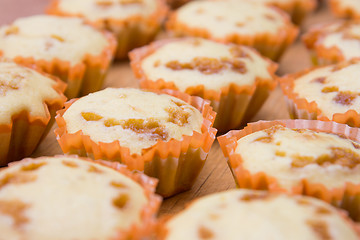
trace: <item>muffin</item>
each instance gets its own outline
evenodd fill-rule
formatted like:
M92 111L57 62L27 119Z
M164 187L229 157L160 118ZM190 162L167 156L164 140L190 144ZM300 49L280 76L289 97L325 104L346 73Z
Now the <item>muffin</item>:
M338 17L347 18L359 19L360 17L360 5L359 1L355 0L329 0L330 8L334 15Z
M136 89L117 89L109 88L65 104L65 109L58 112L56 119L59 127L55 132L59 143L64 153L69 154L77 154L81 156L89 156L96 159L102 159L124 163L131 169L142 171L146 174L159 179L159 184L156 191L166 197L190 189L205 162L208 153L215 138L216 130L212 127L215 115L208 103L202 99L177 92L167 91L171 95L143 91Z
M0 171L1 186L0 191L0 223L1 239L27 239L31 240L54 239L79 239L143 239L150 236L152 226L154 226L156 213L161 201L159 197L154 194L156 180L147 177L139 173L132 173L119 163L108 166L97 163L87 159L81 159L74 156L57 156L32 159L25 159L15 163Z
M221 147L227 159L239 187L245 188L302 194L318 198L348 211L351 217L357 221L360 221L360 173L360 133L358 128L351 128L344 124L311 120L283 120L268 122L262 121L250 124L241 131L231 131L225 135L218 138Z
M63 94L66 86L63 82L56 78L36 71L27 67L21 66L9 60L0 59L0 154L0 166L4 166L11 161L18 160L31 154L51 127L54 120L54 116L56 111L62 108L66 99Z
M84 18L93 24L98 28L111 31L117 39L118 45L115 56L118 59L122 59L127 58L127 53L132 49L146 44L152 41L160 30L161 25L167 14L167 7L164 0L53 0L47 11L50 14L65 16L79 16Z
M239 1L206 0L202 1L193 1L179 8L171 14L167 23L167 29L169 33L175 36L194 36L206 38L221 42L240 44L251 46L258 50L261 54L274 60L277 60L288 46L294 41L298 33L298 29L291 22L287 14L270 6L252 1Z
M352 60L347 62L342 62L338 64L313 68L294 74L288 75L280 79L280 84L287 101L291 118L315 119L328 121L330 120L341 123L345 123L351 126L360 127L360 99L358 96L360 92L360 83L358 77L360 73L360 60Z
M255 1L267 4L268 5L277 7L289 14L291 17L292 22L293 22L298 25L303 21L303 19L317 7L317 0L255 0Z
M161 40L144 47L134 50L130 53L131 65L136 76L139 80L142 88L153 90L162 89L174 89L204 98L211 101L211 105L217 114L214 126L221 132L236 128L250 120L260 108L269 94L276 87L275 74L278 65L264 58L253 49L239 45L218 43L213 41L197 38L183 38L181 39Z
M262 191L242 190L230 190L223 192L209 195L193 201L188 207L168 220L161 226L160 239L164 240L183 239L203 240L204 239L223 239L232 240L245 239L249 240L262 239L307 239L318 240L331 239L336 240L349 239L359 239L359 234L356 229L354 223L328 204L312 198L300 196L291 196L283 194L276 194Z
M306 46L310 51L314 65L326 65L338 63L338 62L351 60L353 58L360 58L360 20L350 20L348 21L339 21L331 23L318 25L312 28L304 35L302 39Z
M36 65L37 67L45 72L58 77L67 83L68 87L65 93L68 98L72 98L79 95L83 95L100 89L113 56L115 50L116 44L115 40L111 34L106 32L101 32L79 18L70 18L42 15L32 16L18 19L11 24L0 27L0 56L7 58L14 59L15 62L30 66Z

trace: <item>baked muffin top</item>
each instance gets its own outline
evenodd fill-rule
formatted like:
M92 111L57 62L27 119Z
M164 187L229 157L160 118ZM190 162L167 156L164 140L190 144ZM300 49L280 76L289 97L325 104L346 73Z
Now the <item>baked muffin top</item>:
M325 203L316 199L302 196L295 196L291 197L284 194L276 194L262 191L242 190L231 190L206 196L195 201L184 210L165 223L166 236L163 238L168 240L183 239L225 239L232 240L245 239L249 240L264 239L306 239L310 240L339 239L359 239L351 224L342 217L336 209Z
M253 133L241 138L237 142L237 146L235 152L241 155L243 167L251 173L264 172L269 176L275 177L280 187L290 190L301 182L302 179L306 179L312 183L320 183L324 185L328 188L335 188L344 186L346 182L360 184L360 144L333 134L321 132L317 132L306 129L292 129L284 127L279 124L270 128Z
M199 38L186 38L167 42L162 45L151 54L145 57L141 63L141 68L147 79L154 81L161 79L167 82L172 82L180 91L184 91L191 86L204 85L206 89L218 90L233 83L240 86L247 85L253 85L258 78L272 80L273 76L269 69L273 63L264 58L251 48L232 44L224 44ZM136 49L134 54L136 55Z
M315 27L308 32L304 37L304 41L308 48L315 50L318 55L329 54L329 50L328 52L327 49L336 48L337 50L334 54L338 55L343 60L349 60L353 58L360 57L360 20L356 20L352 21L341 21L328 24L323 24ZM324 53L320 52L324 50Z
M251 36L259 34L276 34L290 23L287 15L281 13L275 9L267 5L250 1L222 1L206 0L204 1L193 1L179 8L176 12L176 22L186 25L188 27L196 29L203 29L209 32L213 38L223 39L224 38L231 35L247 35Z
M53 99L57 99L63 96L52 87L57 84L55 80L41 74L29 68L17 64L9 60L0 60L0 124L11 124L11 117L15 114L19 113L24 110L29 112L30 116L48 117L49 115L46 105L46 101Z
M316 68L296 78L293 83L294 85L293 92L297 94L298 97L306 99L309 103L314 101L317 105L317 108L321 110L321 115L325 116L330 119L332 119L335 113L344 113L350 110L354 110L360 114L360 83L359 79L360 69L360 61L352 61L350 62L345 62L335 65Z
M26 159L0 171L0 223L1 239L27 239L31 240L54 239L109 239L117 234L119 230L125 230L135 223L141 223L141 211L148 201L143 189L140 185L128 177L111 168L77 158L73 156L58 156L54 157L46 157L35 159Z
M83 19L72 17L61 17L46 15L38 15L30 17L20 18L11 24L0 27L0 51L5 58L14 58L18 56L25 57L32 57L36 60L45 59L43 60L51 61L56 58L65 61L69 61L71 65L82 63L84 57L88 54L96 56L101 54L102 52L109 44L105 35L88 24L85 24Z
M203 121L203 117L199 110L179 99L166 94L158 94L135 89L126 88L120 89L109 88L81 98L72 104L65 112L63 116L66 123L66 128L68 133L75 133L81 130L84 135L89 135L92 140L96 142L102 142L109 143L119 140L120 146L129 148L131 154L141 154L142 150L150 147L156 144L158 140L168 141L171 139L181 140L183 135L192 135L194 130L201 133L201 128Z
M65 12L73 14L80 14L90 20L95 21L99 19L111 18L118 19L124 19L139 15L145 17L149 16L156 11L159 0L59 0L58 5L59 9Z
M340 9L351 9L351 11L354 11L360 13L360 4L358 0L331 0L331 2L335 2Z

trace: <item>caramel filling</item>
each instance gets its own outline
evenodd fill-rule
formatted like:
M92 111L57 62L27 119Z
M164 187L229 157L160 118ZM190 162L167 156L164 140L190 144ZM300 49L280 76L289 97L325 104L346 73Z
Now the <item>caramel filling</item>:
M0 213L4 215L6 215L12 218L16 227L19 227L24 224L28 222L30 220L25 216L24 212L29 208L29 205L19 200L11 200L13 201L7 200L0 200Z
M317 236L323 240L331 240L332 238L329 232L328 226L326 223L326 222L319 220L307 220L307 222L306 222L312 229L316 234Z
M26 165L22 166L21 169L23 171L32 171L37 170L48 163L45 162L41 162L39 163L33 163Z
M339 104L346 105L351 105L353 101L354 101L357 96L357 95L347 91L348 92L343 92L341 91L335 96L333 100L337 103Z
M256 200L265 200L270 197L270 195L265 193L257 194L251 193L247 193L249 194L246 194L240 197L240 200L243 201L248 202Z
M328 166L334 164L340 165L344 167L353 168L357 166L360 162L360 156L356 153L349 149L334 147L331 148L331 153L330 155L324 154L316 158L315 158L308 156L304 156L296 155L298 156L293 156L292 167L299 168L304 167L310 164L317 164L321 166Z
M64 160L63 159L62 164L68 167L75 168L79 167L78 166L77 164L71 161L68 161Z
M216 74L222 71L227 69L231 69L236 72L243 73L247 73L246 65L244 62L237 59L233 59L225 58L220 59L204 57L196 57L190 62L181 63L176 60L166 63L166 67L171 69L175 71L184 70L195 70L207 75Z
M129 200L129 196L127 194L121 193L120 195L113 200L113 205L118 208L123 209L125 207Z
M212 239L214 237L214 233L209 229L203 226L200 226L198 230L198 232L199 238L204 239Z
M37 178L37 176L26 173L8 173L1 179L0 180L0 189L9 184L24 184L26 183L35 181Z

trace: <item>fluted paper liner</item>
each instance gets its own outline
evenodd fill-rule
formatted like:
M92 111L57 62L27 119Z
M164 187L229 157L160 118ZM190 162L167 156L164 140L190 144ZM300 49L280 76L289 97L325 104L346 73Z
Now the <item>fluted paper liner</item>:
M126 176L140 185L144 191L144 193L148 200L148 202L141 211L141 225L137 224L133 224L129 229L119 229L115 236L110 239L113 240L130 240L150 238L154 234L154 230L157 221L156 216L159 208L162 201L162 198L154 193L158 180L147 176L142 173L135 171L129 170L126 166L116 162L109 162L101 160L92 160L88 158L81 158L75 155L69 157L75 157L84 161L97 164L114 169L121 174ZM14 162L9 164L10 167L14 165L20 164L24 162L28 162L30 163L34 160L38 160L52 158L52 157L40 157L38 158L26 158L20 161ZM57 155L53 157L63 157L65 157L61 155Z
M131 155L129 148L121 146L118 140L111 143L96 142L92 141L88 135L84 135L81 131L71 134L67 132L65 119L62 117L65 112L77 99L73 99L65 104L65 109L58 111L56 119L59 128L54 131L58 141L64 153L69 154L77 154L81 156L88 156L97 159L101 159L120 162L128 166L130 169L142 171L148 175L159 179L159 184L156 191L163 196L168 197L177 193L190 189L195 181L203 166L215 137L217 130L212 127L216 113L213 111L208 102L198 97L190 96L184 93L171 90L163 90L156 93L165 93L181 99L195 107L201 112L204 119L201 129L201 133L194 131L192 136L188 136L184 135L181 141L173 139L166 142L160 140L153 146L143 151L141 155L135 154Z
M336 17L347 18L356 19L360 19L360 12L357 11L356 8L352 8L349 6L342 6L341 2L345 0L329 0L329 5L332 12Z
M351 109L344 113L337 113L333 114L332 118L330 119L322 114L322 112L314 101L309 102L304 98L299 97L298 94L293 91L294 87L294 81L298 78L312 71L322 67L312 67L312 68L302 71L298 73L292 74L287 75L279 79L280 85L285 97L287 103L290 116L293 119L299 118L304 119L312 120L333 121L341 123L347 124L352 127L360 127L360 114L355 111ZM338 65L347 64L347 62L342 62ZM354 59L350 61L360 61L360 59Z
M272 4L275 6L279 8L284 11L290 15L291 19L296 25L300 25L307 14L314 10L317 6L317 0L305 0L307 1L301 0L295 0L291 1L284 1L282 2L280 1ZM270 5L273 3L268 3Z
M43 59L39 59L32 57L24 57L19 55L13 59L16 63L30 67L35 66L45 72L58 77L62 80L67 83L67 88L64 94L70 99L81 95L85 95L92 92L100 90L104 79L113 57L114 52L116 48L116 41L110 32L103 32L103 33L109 43L99 55L86 54L81 62L74 65L71 65L69 61L62 60L55 57L50 61ZM0 58L3 54L0 49Z
M129 51L133 49L144 45L152 41L160 30L162 22L163 22L168 12L168 8L164 1L165 0L153 0L157 2L156 10L148 16L142 16L140 13L126 18L118 17L120 18L113 18L111 17L99 19L90 22L99 29L103 29L111 31L116 37L118 47L116 48L115 58L120 59L126 59ZM74 14L66 12L59 7L60 0L53 0L46 11L49 14L63 16L75 16L87 19L83 14Z
M33 153L33 152L41 141L47 134L53 124L56 111L62 108L67 98L62 94L65 90L66 86L60 79L44 73L35 67L31 69L38 71L43 75L54 80L54 85L52 86L55 91L60 94L60 97L49 99L43 99L43 104L46 111L46 117L31 115L27 109L23 109L15 114L11 116L11 122L8 124L0 124L0 166L6 166L9 162L21 159L21 158L26 157Z
M210 101L214 111L218 113L215 121L214 126L219 132L223 132L237 128L251 119L259 110L271 92L276 86L275 75L278 65L269 60L264 58L269 64L268 71L272 77L271 79L266 79L257 77L252 85L238 85L233 83L218 90L207 89L203 84L196 85L189 87L185 90L185 93L203 98ZM162 79L149 79L144 72L142 68L142 63L145 58L152 54L158 49L171 42L177 41L181 41L181 39L167 39L163 40L157 41L149 45L134 50L129 53L131 67L136 77L140 82L140 87L144 89L155 91L163 89L168 89L179 90L173 82L165 81Z
M357 128L353 128L346 125L328 121L308 120L277 120L275 121L259 121L254 123L250 123L243 130L231 131L222 136L218 137L219 143L231 169L238 187L259 190L266 190L274 192L288 192L292 194L300 194L318 198L342 209L347 210L350 216L356 221L360 221L360 184L345 183L343 187L335 188L328 188L321 183L316 183L303 179L289 191L282 187L275 176L271 176L264 172L251 172L242 165L243 160L240 154L234 153L237 146L237 140L254 132L269 128L276 125L280 125L294 129L308 129L316 131L337 134L348 138L360 143L360 130Z
M287 47L291 45L296 38L298 34L298 28L291 23L288 15L284 12L276 8L273 8L277 11L282 15L286 24L284 28L279 29L275 34L267 33L267 32L250 35L238 34L236 33L227 35L220 38L212 36L211 32L204 28L197 28L190 26L178 21L177 12L175 11L171 13L168 20L166 24L166 28L168 32L169 32L177 37L190 36L200 37L214 40L219 42L226 43L231 43L245 45L250 46L258 50L262 55L267 57L275 61L279 59Z
M336 46L326 47L323 41L320 40L330 33L324 31L323 29L334 24L335 23L328 23L324 24L317 25L309 30L307 33L302 36L302 40L308 49L309 49L312 62L315 66L318 65L329 65L338 63L346 60L343 53L340 48ZM354 22L360 23L360 21L351 21Z

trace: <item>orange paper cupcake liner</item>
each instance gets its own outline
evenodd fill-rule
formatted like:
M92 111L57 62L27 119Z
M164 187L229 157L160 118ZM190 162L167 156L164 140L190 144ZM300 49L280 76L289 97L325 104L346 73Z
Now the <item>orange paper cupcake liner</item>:
M104 79L113 57L116 46L116 42L113 36L108 32L102 32L107 39L109 44L100 54L96 56L88 54L84 56L83 61L75 65L71 66L70 62L55 58L51 62L44 59L36 59L33 57L23 57L19 55L13 59L16 63L30 67L35 66L45 72L60 78L62 80L67 83L67 88L64 94L70 99L80 95L85 95L95 91L100 90ZM0 49L0 57L4 54Z
M275 75L278 65L267 59L266 59L269 64L268 71L271 75L273 79L256 78L255 84L242 86L235 84L231 84L218 90L212 90L208 89L202 84L189 87L185 90L185 93L203 98L210 101L214 111L218 113L215 121L214 126L219 132L224 132L238 127L250 120L259 110L271 92L276 86ZM155 91L163 89L168 89L179 90L173 82L168 82L163 79L158 79L154 80L147 77L142 68L142 61L147 57L152 54L158 49L170 42L181 41L180 39L166 39L164 40L156 41L149 45L134 50L129 53L131 67L137 79L139 79L141 88Z
M67 85L57 78L42 72L40 70L33 67L33 68L42 74L54 80L55 84L52 86L54 90L60 94L60 97L51 99L44 99L43 104L46 111L46 117L36 116L31 115L28 110L24 109L10 117L12 121L8 124L0 124L0 166L6 166L9 162L21 159L22 158L31 155L41 141L46 135L50 129L54 121L55 114L57 110L61 109L64 105L66 98L63 94Z
M333 14L337 17L343 18L360 19L360 12L357 12L356 9L354 9L348 6L342 6L341 2L343 1L341 0L329 0L329 2L330 8Z
M107 30L112 32L116 38L117 42L117 47L115 55L115 59L126 59L128 56L128 52L133 49L144 45L152 41L156 36L160 30L162 22L163 22L168 12L168 8L164 1L165 0L156 0L157 5L156 10L150 15L145 17L140 14L134 15L125 19L118 19L109 17L109 18L100 19L91 22L96 28ZM79 14L73 14L66 12L59 7L60 0L53 0L46 11L49 14L63 16L75 16L87 19L85 15Z
M307 48L310 52L312 63L315 65L329 65L338 63L346 60L344 55L339 48L335 46L329 47L325 47L321 40L329 33L322 30L327 27L332 25L333 23L328 24L319 25L311 29L307 33L302 36L302 40Z
M88 135L84 135L81 131L71 134L67 132L65 119L62 117L65 112L77 99L73 99L65 104L65 109L58 111L56 119L59 128L55 130L58 141L64 153L69 154L76 154L82 156L88 156L97 159L102 159L120 162L128 166L130 169L142 171L148 175L159 179L159 184L156 191L163 196L168 197L177 193L190 189L201 170L204 164L212 144L215 139L216 129L212 128L216 113L213 111L208 102L198 97L194 97L180 92L169 90L163 90L156 93L165 93L181 99L198 109L202 113L204 120L201 128L202 134L194 131L192 136L184 136L181 141L173 139L167 142L159 140L157 144L148 149L144 150L141 155L135 154L131 155L129 149L120 145L119 141L115 141L111 143L96 142L92 141Z
M295 1L280 2L272 4L289 14L293 23L297 24L295 25L300 25L303 20L306 16L308 14L313 11L314 11L317 6L317 0L305 0L307 1L301 0L293 0Z
M88 158L81 158L75 155L70 157L75 157L83 160L89 162L99 164L103 166L111 168L131 179L137 183L143 188L145 196L147 197L148 203L144 207L141 212L141 225L133 224L129 229L125 230L119 230L112 240L119 240L142 239L149 238L154 235L154 231L157 223L156 216L162 201L161 197L155 194L155 191L158 180L147 176L139 172L129 170L126 166L116 162L109 162L101 160L92 160ZM22 160L8 164L11 166L25 162L31 162L35 159L31 158L26 158ZM46 157L39 157L37 159L48 158ZM62 157L60 154L54 157Z
M332 118L330 119L322 114L322 112L314 101L310 102L303 98L300 98L297 94L293 92L295 79L296 79L320 67L314 67L309 69L302 71L298 73L292 74L287 75L279 79L280 85L285 97L287 103L290 116L293 119L301 118L302 119L315 120L330 121L334 121L338 123L343 123L353 127L360 127L360 114L353 110L349 110L344 113L337 113L333 114ZM358 59L354 59L349 62L345 62L339 63L338 67L344 65L354 62L359 61Z
M324 185L320 183L315 183L311 182L306 179L302 179L297 185L293 186L291 190L287 190L281 186L275 176L271 176L264 172L251 172L242 165L243 160L240 154L234 153L237 146L237 140L249 134L269 128L276 125L280 125L294 129L308 129L321 132L331 133L346 137L354 141L360 142L360 130L357 128L352 128L346 125L328 121L308 120L278 120L274 121L261 121L253 123L249 123L243 130L231 131L222 136L218 137L219 143L231 169L238 187L259 190L267 190L273 192L287 192L293 194L300 194L318 198L331 204L347 211L352 218L358 221L360 220L360 184L345 183L343 187L337 188L328 188Z
M279 59L287 47L291 45L296 38L298 34L298 28L291 23L287 14L280 10L273 8L277 11L283 16L286 22L286 26L278 31L274 34L265 33L261 34L250 35L230 34L220 38L212 36L211 32L204 28L197 28L189 26L181 22L178 22L177 11L171 13L169 19L166 24L167 31L171 33L177 37L192 36L205 38L224 43L231 43L250 46L258 50L262 55L267 57L275 61Z

